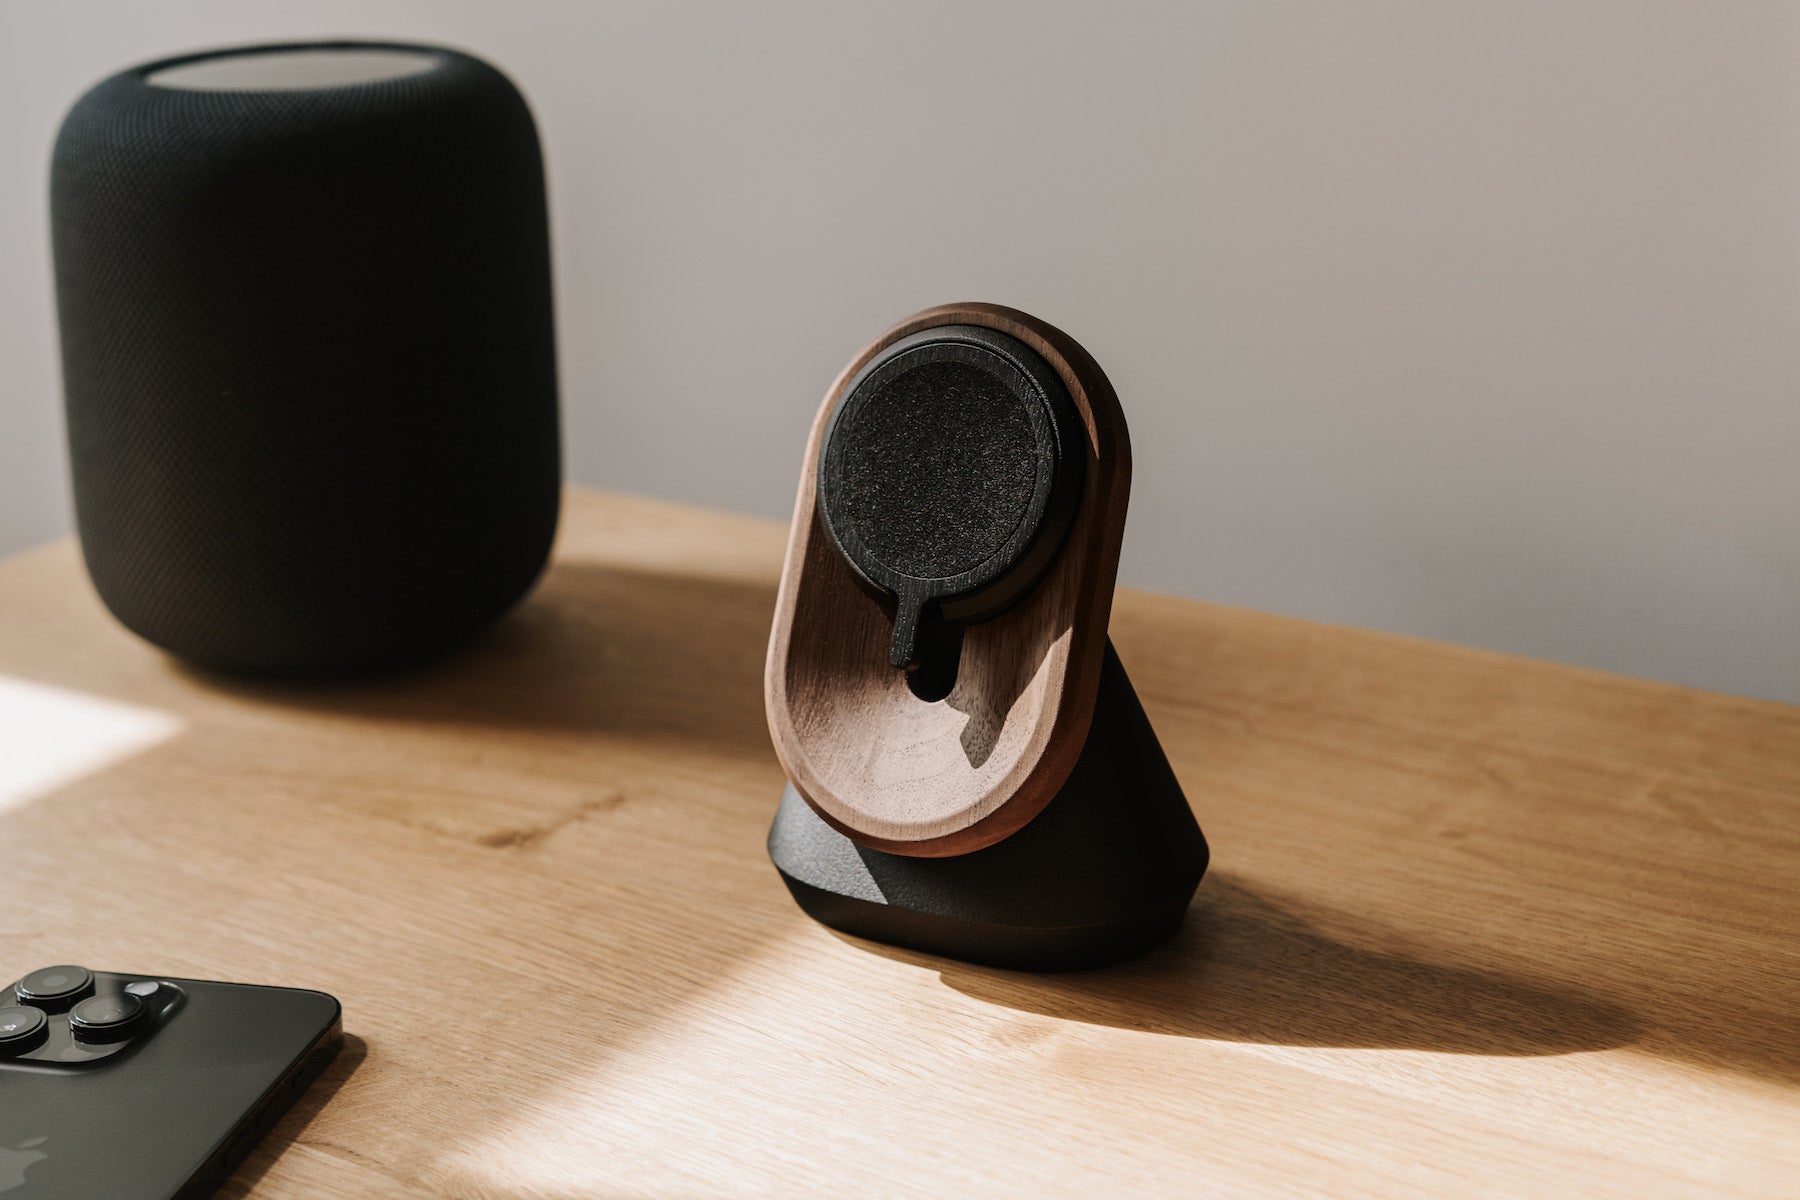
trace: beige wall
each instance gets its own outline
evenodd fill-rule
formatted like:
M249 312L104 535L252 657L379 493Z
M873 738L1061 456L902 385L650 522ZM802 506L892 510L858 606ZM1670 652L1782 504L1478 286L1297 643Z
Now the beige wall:
M1167 4L489 3L0 2L0 550L67 528L42 193L47 149L62 108L89 82L129 62L194 46L322 33L403 35L464 45L508 69L535 104L551 161L569 463L575 480L775 515L787 512L807 419L833 373L862 342L906 311L949 298L991 298L1034 310L1081 337L1113 374L1133 423L1138 465L1124 575L1130 583L1311 617L1465 642L1744 693L1800 701L1800 11L1791 4L1646 0Z

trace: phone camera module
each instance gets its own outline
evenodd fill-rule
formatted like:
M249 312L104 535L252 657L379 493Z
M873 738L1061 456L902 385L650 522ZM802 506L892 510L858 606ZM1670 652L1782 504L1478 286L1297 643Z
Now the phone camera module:
M0 1007L0 1058L14 1057L34 1049L47 1039L48 1017L40 1008L22 1006Z
M23 977L14 988L19 1003L36 1007L47 1012L61 1012L94 992L93 974L81 966L61 965L39 969Z
M69 1015L70 1029L76 1040L89 1043L111 1043L126 1040L136 1031L146 1015L146 1006L137 996L122 992L90 997L75 1005Z

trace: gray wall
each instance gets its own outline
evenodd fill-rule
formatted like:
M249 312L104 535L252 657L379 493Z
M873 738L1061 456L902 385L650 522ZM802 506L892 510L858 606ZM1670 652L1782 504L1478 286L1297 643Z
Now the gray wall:
M576 481L785 516L809 414L842 361L893 318L942 299L991 298L1036 311L1081 337L1112 373L1132 421L1138 464L1124 574L1126 582L1290 614L1482 645L1747 694L1800 700L1800 58L1800 7L1658 0L1242 2L1153 5L709 3L101 2L0 2L0 550L67 529L43 204L46 151L63 107L90 81L145 56L238 40L339 33L433 38L475 49L510 71L535 104L551 161L569 463Z

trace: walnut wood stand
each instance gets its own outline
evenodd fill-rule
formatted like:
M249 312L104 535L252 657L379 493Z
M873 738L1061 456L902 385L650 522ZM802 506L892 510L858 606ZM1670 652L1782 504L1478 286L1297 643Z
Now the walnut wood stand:
M1209 850L1119 659L1106 644L1091 730L1068 780L1041 813L1021 830L985 849L953 857L924 858L869 849L829 827L789 784L768 837L769 855L801 908L821 923L845 933L936 955L1007 968L1049 971L1098 966L1128 958L1161 941L1178 925L1206 867Z
M767 660L765 698L772 740L790 781L769 838L770 855L803 910L835 930L969 961L1032 969L1067 969L1123 959L1169 934L1180 919L1207 863L1206 845L1107 635L1131 474L1130 438L1115 392L1094 359L1067 334L1027 314L994 304L944 305L910 316L863 350L826 393L807 448ZM966 628L955 685L941 701L921 701L890 663L891 620L824 536L815 503L822 439L835 406L861 368L898 340L937 326L979 326L1005 334L1042 358L1067 390L1085 439L1082 500L1058 557L1031 595L1009 611Z

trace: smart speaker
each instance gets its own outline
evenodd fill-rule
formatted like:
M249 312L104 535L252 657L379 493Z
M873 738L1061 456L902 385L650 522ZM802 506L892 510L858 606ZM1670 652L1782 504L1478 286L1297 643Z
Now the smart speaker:
M1209 859L1205 840L1106 633L1131 477L1128 432L1116 395L1095 361L1065 333L1023 312L988 304L953 304L911 316L861 352L826 394L807 449L767 661L765 695L772 740L790 780L769 835L768 852L793 896L809 915L846 933L968 961L1018 968L1066 969L1112 962L1151 947L1178 926Z
M538 136L523 97L499 71L468 54L424 45L331 42L222 50L168 59L115 74L86 93L63 120L51 164L51 223L77 527L98 594L123 624L172 653L210 667L243 672L341 672L420 658L464 641L515 604L542 570L558 517L560 462L546 199Z

